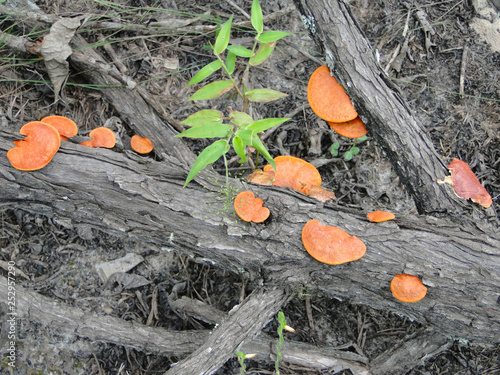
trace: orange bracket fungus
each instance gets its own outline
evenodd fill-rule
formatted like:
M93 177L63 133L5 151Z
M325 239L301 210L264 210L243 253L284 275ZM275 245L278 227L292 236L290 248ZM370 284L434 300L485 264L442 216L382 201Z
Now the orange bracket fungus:
M307 195L311 187L321 185L321 177L317 169L311 164L299 158L288 156L279 156L274 159L277 169L275 172L275 178L273 185L277 186L288 187ZM273 167L269 164L264 167L264 172L272 171Z
M340 135L349 138L361 138L367 134L367 129L362 121L358 115L354 120L341 123L329 122L328 123L332 129Z
M481 184L467 163L457 159L453 159L453 161L447 166L451 173L451 177L449 176L445 177L444 181L438 180L439 183L448 183L452 185L455 193L459 198L470 199L474 202L477 203L486 208L490 207L492 203L492 199L490 195Z
M367 218L372 222L377 222L375 223L382 222L392 220L395 218L395 215L392 213L384 211L375 211L367 214Z
M302 238L303 244L309 254L318 261L328 264L335 265L341 264L357 260L364 256L366 249L365 244L359 238L350 235L344 231L334 226L325 226L317 220L311 220L305 224L302 233Z
M403 302L411 303L416 302L424 298L427 292L427 288L423 284L419 278L415 276L407 274L397 274L391 282L391 290L395 298Z
M342 123L354 120L358 115L350 100L349 96L345 93L344 89L331 74L327 66L323 65L316 69L310 77L307 90L308 100L313 111L321 118L330 122Z
M130 141L131 147L134 151L135 151L140 154L145 154L149 153L153 150L153 146L151 141L148 138L144 137L144 138L137 135L133 135Z
M250 191L243 191L237 195L234 201L234 207L237 214L241 219L247 222L251 222L260 223L265 221L269 217L270 213L269 209L263 206L263 200L254 196L254 193Z
M75 136L78 132L78 127L74 121L64 116L53 115L45 117L40 121L51 125L60 133L61 140L65 141L69 138Z
M27 171L32 171L40 169L49 163L60 147L60 136L57 130L52 125L37 121L26 123L20 130L20 134L25 135L26 139L14 141L16 147L8 150L7 157L13 167L20 170Z
M81 143L81 145L97 148L98 147L112 148L115 146L116 140L115 134L108 128L102 127L98 127L90 132L89 137L93 138L88 141Z

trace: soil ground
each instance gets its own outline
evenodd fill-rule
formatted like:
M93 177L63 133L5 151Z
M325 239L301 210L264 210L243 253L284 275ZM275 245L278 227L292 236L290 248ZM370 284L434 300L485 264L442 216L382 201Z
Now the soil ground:
M404 94L417 119L428 131L438 151L447 162L455 157L468 162L497 204L500 190L500 53L471 27L479 15L471 2L463 1L430 2L422 0L408 2L355 0L350 3L355 16L387 71ZM177 329L196 329L213 327L190 317L179 318L168 305L167 296L175 288L180 294L198 299L227 312L252 290L253 282L178 254L166 256L158 250L133 241L124 242L85 226L69 226L56 219L13 210L4 206L0 208L0 260L14 260L27 279L18 278L21 285L85 310L146 324L154 295L158 297L158 316L151 325ZM335 192L341 205L370 209L390 209L400 215L416 212L414 206L371 137L357 145L362 151L348 162L342 157L356 142L337 135L323 122L316 117L307 104L306 90L308 78L321 60L308 36L292 3L287 0L262 1L264 15L272 15L265 25L271 29L291 31L295 35L280 42L271 58L255 70L250 82L252 87L268 87L290 94L277 103L253 106L254 118L293 117L264 141L273 156L286 153L309 160L319 168L325 186ZM185 85L200 67L213 60L206 47L213 38L213 33L196 31L198 25L213 25L214 16L224 20L234 13L236 24L247 20L235 4L249 13L251 1L123 1L117 4L81 1L75 2L43 2L38 5L45 13L68 17L84 12L131 24L167 21L170 25L190 19L191 23L159 36L139 37L132 31L86 30L81 34L91 43L103 38L110 42L129 75L142 85L179 121L203 107L224 110L229 105L236 109L239 104L229 96L222 101L187 102L194 89ZM305 291L291 300L283 309L288 322L297 332L286 335L286 339L336 347L348 344L370 359L395 346L417 330L421 326L390 311L378 311ZM4 362L0 363L0 374L156 374L167 370L178 358L147 354L119 346L78 338L22 320L18 328L19 348L17 369L11 373ZM59 103L55 104L42 61L1 48L0 116L16 126L52 114L68 115L78 123L82 135L117 115L94 89L87 87L73 71ZM455 341L449 349L430 358L406 374L500 374L500 343L493 343L486 348ZM139 253L147 260L129 272L147 278L148 285L129 289L119 285L103 285L95 269L96 265L122 257L128 253ZM247 373L271 374L275 366L258 359L247 362ZM9 29L17 35L27 35L22 23L5 17L0 22L2 31ZM308 374L331 373L298 368L282 363L282 374ZM232 34L239 44L248 45L252 38L243 27ZM217 374L235 374L239 372L239 364L233 358ZM493 7L479 18L493 23L499 11ZM197 153L210 143L187 141ZM338 157L330 154L330 145L336 142L340 144ZM248 173L235 163L231 165L234 175ZM276 336L276 322L270 322L265 331ZM311 303L312 319L307 316L305 306ZM153 6L170 12L164 13L150 11ZM43 32L31 37L42 39Z

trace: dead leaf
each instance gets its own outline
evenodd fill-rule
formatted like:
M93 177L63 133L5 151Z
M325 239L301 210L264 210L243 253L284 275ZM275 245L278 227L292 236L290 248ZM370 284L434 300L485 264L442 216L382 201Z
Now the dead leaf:
M56 22L51 26L50 31L44 38L40 51L43 58L50 78L53 86L55 101L57 101L60 92L66 80L69 73L69 64L67 59L73 52L69 44L70 41L74 35L76 30L81 24L82 16L70 19L64 18Z

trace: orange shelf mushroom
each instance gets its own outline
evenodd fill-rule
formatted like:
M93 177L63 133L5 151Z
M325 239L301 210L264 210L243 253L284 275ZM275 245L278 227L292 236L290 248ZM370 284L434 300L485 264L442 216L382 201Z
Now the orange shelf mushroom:
M395 298L403 302L411 303L419 301L424 298L427 292L427 288L423 284L419 278L415 276L407 274L397 274L393 279L390 284L391 290Z
M313 198L314 198L322 202L326 202L332 199L336 199L334 192L327 190L320 186L312 186L309 190L308 195Z
M449 176L445 177L444 181L439 180L438 183L448 183L452 185L455 193L459 198L470 199L474 202L477 203L486 208L490 207L492 203L492 199L491 196L481 184L467 163L455 158L448 166L451 173L451 177Z
M263 171L261 170L256 170L250 174L247 178L247 181L250 182L263 185L272 185L275 180L275 174L274 170Z
M318 261L328 264L337 265L357 260L364 256L366 252L366 246L359 238L350 235L344 231L334 226L325 226L317 220L311 220L305 224L302 233L302 238L303 244L309 254Z
M102 127L98 127L91 131L89 135L92 139L87 141L80 144L85 146L97 148L99 147L112 148L115 146L116 140L115 134L108 128Z
M367 214L367 218L372 222L376 222L377 223L392 220L395 218L395 215L392 213L384 211L375 211Z
M307 90L308 100L313 111L321 118L327 121L332 122L341 123L354 120L358 115L348 96L345 92L343 87L338 83L334 77L330 75L330 72L327 66L323 65L316 69L310 77Z
M20 129L20 134L25 135L26 139L14 141L16 147L8 150L7 157L14 168L25 171L32 171L40 169L47 165L51 160L60 147L60 136L57 130L51 125L38 121L34 121L26 124Z
M78 132L78 127L74 121L66 117L57 115L51 115L53 116L48 116L41 119L41 123L42 122L49 124L56 128L60 135L61 140L65 141L69 138L75 136Z
M135 151L140 154L145 154L150 153L153 149L153 145L152 143L149 139L145 137L141 137L137 135L133 135L135 136L132 136L130 142L131 148Z
M365 136L367 133L367 129L362 121L358 115L354 120L341 123L332 122L328 122L331 128L340 135L349 138L359 138Z
M234 201L234 207L237 214L241 219L247 222L251 222L260 223L265 221L269 217L270 213L269 209L263 206L263 200L254 196L254 193L250 191L243 191L237 195Z
M277 170L275 172L273 185L278 186L291 188L307 195L312 186L320 186L322 181L321 177L317 169L311 164L299 158L288 156L279 156L273 159L275 160ZM273 167L269 164L264 167L264 172L273 171Z

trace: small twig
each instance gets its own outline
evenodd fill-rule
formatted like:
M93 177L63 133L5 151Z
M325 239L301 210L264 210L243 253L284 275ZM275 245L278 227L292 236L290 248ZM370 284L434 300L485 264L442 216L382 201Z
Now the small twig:
M459 86L459 94L462 99L464 96L465 73L467 62L468 47L464 45L462 55L460 71Z
M242 15L248 19L251 19L250 15L244 10L231 0L226 0L226 2L239 11Z

